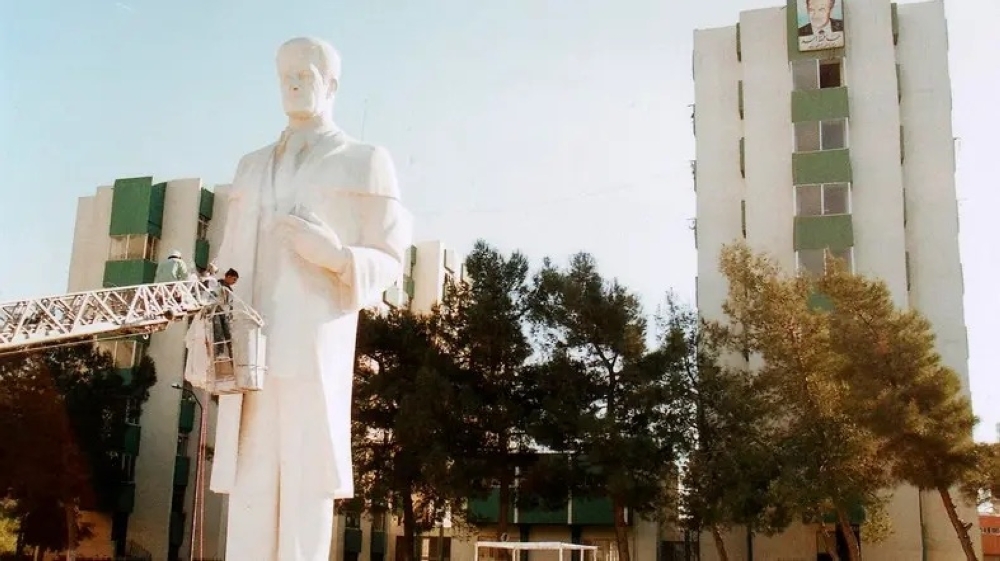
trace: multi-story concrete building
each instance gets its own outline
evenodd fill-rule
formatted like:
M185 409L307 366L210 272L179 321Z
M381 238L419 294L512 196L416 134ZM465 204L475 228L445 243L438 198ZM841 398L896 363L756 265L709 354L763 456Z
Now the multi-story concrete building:
M884 279L898 305L917 308L932 321L943 361L958 372L968 392L966 328L964 322L962 268L959 253L947 29L943 0L898 5L887 0L789 0L786 6L742 12L736 26L694 32L695 128L697 159L693 164L697 197L698 306L703 317L720 319L727 286L717 266L721 246L743 238L754 250L768 252L789 270L822 271L825 250L846 259L855 272ZM895 531L886 542L862 544L865 560L923 559L948 560L964 557L937 495L901 487L889 508ZM814 529L800 526L776 538L756 538L752 547L756 558L814 559L825 550ZM735 531L729 540L730 552L744 560L748 546L744 533ZM960 514L972 526L973 541L979 542L976 511L966 504ZM714 547L704 540L701 559L714 559Z
M146 553L153 559L223 559L225 544L226 497L206 491L199 541L192 556L190 540L193 514L197 508L193 502L200 423L203 406L208 430L205 486L211 469L211 439L214 434L215 400L200 398L186 388L183 380L185 324L177 324L147 339L132 338L100 343L113 354L119 373L127 382L142 357L148 354L156 364L158 379L140 413L131 417L122 446L122 486L117 512L108 514L87 513L87 520L95 526L95 536L80 548L85 554ZM221 238L226 217L224 194L228 186L207 189L199 179L182 179L155 183L151 177L119 179L111 186L99 187L94 195L79 198L68 284L69 292L116 286L125 286L153 282L158 262L176 248L193 267L205 268ZM385 295L385 304L427 311L438 300L449 277L463 274L455 252L432 240L411 246L403 276ZM355 548L346 527L355 523L340 515L337 522L342 531L335 532L335 560ZM227 264L217 263L224 272Z

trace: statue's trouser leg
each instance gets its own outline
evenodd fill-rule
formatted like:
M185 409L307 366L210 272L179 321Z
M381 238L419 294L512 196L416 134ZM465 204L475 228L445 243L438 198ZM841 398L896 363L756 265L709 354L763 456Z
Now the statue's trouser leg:
M270 384L264 391L245 394L243 400L239 446L239 457L233 489L229 496L226 547L226 559L241 560L277 561L278 512L277 505L279 498L277 399L277 388Z
M281 427L280 444L280 495L279 516L281 528L278 539L279 561L329 561L334 518L334 499L324 490L325 472L329 467L322 459L317 443L325 441L326 427L323 417L323 393L318 381L297 378L288 380L280 380L279 422Z
M234 488L229 497L229 518L226 559L261 561L328 561L333 525L333 498L322 492L323 465L312 443L319 442L324 425L321 416L322 394L317 382L295 379L277 379L272 377L267 380L264 390L244 395L239 458Z

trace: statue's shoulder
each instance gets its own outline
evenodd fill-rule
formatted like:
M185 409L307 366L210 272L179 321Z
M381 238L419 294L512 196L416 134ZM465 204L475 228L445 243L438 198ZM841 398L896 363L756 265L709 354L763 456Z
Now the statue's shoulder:
M274 150L277 143L273 142L269 144L244 155L240 160L237 169L237 174L242 171L248 171L253 168L267 165L269 159Z
M360 141L341 133L338 139L331 144L331 149L326 157L336 162L337 167L348 168L350 176L366 178L362 192L394 197L398 197L395 168L388 150L381 146Z
M376 152L383 150L381 147L358 140L343 132L327 137L324 148L328 151L325 157L335 159L345 164L353 166L366 167L370 164Z

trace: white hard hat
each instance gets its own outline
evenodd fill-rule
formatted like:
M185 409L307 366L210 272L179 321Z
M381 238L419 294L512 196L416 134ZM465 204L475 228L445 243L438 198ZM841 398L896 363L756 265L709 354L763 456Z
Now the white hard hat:
M182 253L178 250L172 250L168 256L168 258L174 258L179 259L182 257Z

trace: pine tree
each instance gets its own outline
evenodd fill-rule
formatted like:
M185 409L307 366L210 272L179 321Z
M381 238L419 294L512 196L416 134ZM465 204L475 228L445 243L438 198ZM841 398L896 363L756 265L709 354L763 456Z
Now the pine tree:
M559 379L561 401L549 401L541 414L544 420L535 433L543 445L568 453L579 468L589 474L583 492L600 493L611 499L619 560L629 561L626 510L636 514L660 514L674 497L670 482L676 480L675 463L681 454L684 438L682 397L676 373L670 369L673 358L663 348L650 352L646 345L647 323L639 298L616 280L603 278L593 257L583 252L572 257L568 267L560 268L547 259L535 279L530 313L543 340L548 361L541 369L549 379L539 382L551 384Z

